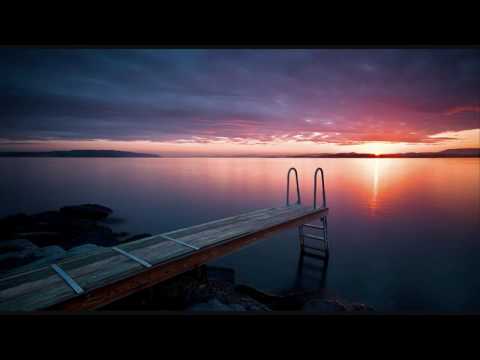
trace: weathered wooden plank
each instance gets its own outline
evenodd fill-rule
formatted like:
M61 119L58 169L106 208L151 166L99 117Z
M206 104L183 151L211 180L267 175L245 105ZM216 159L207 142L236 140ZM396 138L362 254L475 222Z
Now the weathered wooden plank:
M53 303L56 302L62 301L75 296L75 292L66 284L62 278L55 273L52 268L50 275L45 278L25 283L21 283L6 289L0 290L0 309L5 311L16 310L26 311L49 306Z
M122 298L142 289L147 288L198 266L216 258L223 256L259 239L267 235L285 228L299 225L306 221L311 221L321 215L325 215L328 209L323 209L313 212L308 212L303 216L291 220L286 223L278 224L266 229L239 238L232 241L225 241L220 243L216 246L207 247L198 251L194 251L185 257L181 257L158 265L148 269L143 272L117 282L99 288L92 291L84 296L80 296L63 302L49 308L53 310L76 310L94 309L102 306Z
M50 264L46 264L26 271L11 271L0 278L0 290L12 286L18 282L24 282L35 281L39 279L47 277L51 273L50 268ZM112 256L112 252L110 248L105 247L100 249L94 250L86 254L79 254L75 256L67 257L58 261L57 264L62 267L66 264L78 264L95 261L100 256L107 257Z
M178 237L187 235L196 232L200 232L207 229L211 227L215 227L225 225L247 218L254 216L261 213L271 211L275 211L280 208L268 208L247 212L241 214L204 223L183 228L177 229L163 234L169 236L178 235Z
M183 255L194 252L195 250L178 244L174 242L161 242L163 243L158 243L145 248L135 249L132 253L145 259L153 264L157 264L164 261L176 256Z
M108 254L102 251L102 257L96 257L94 261L78 263L79 258L72 262L65 262L63 265L64 270L83 288L87 291L101 286L112 281L116 281L135 274L143 270L142 266L128 258L126 258L108 248ZM42 305L46 306L54 304L60 298L64 300L75 297L76 295L64 287L63 280L52 275L48 268L45 275L33 280L29 279L25 282L20 282L18 287L11 283L5 292L0 293L0 302L5 302L4 306L7 307L6 302L10 299L15 298L19 301L19 305L22 310L32 309L39 304L35 296L37 292L49 286L49 292L42 291ZM178 256L187 253L184 248L175 243L157 243L156 245L145 248L140 251L135 253L136 256L143 256L149 261L157 263L172 257Z
M181 240L196 246L201 247L214 242L223 241L231 237L237 236L243 233L249 232L253 229L262 229L262 227L267 226L272 222L278 222L280 223L293 217L298 216L306 212L306 210L301 208L294 209L290 209L288 212L284 212L274 216L259 216L254 219L252 219L234 224L228 228L213 229L197 234L193 234L186 237L182 237Z
M291 213L294 211L300 211L300 208L291 208L289 209L279 209L275 212L270 212L259 214L251 218L240 221L220 227L210 228L201 232L194 233L186 236L176 238L188 243L195 239L199 239L214 238L218 236L223 237L227 236L227 234L235 233L238 229L248 225L252 226L257 223L264 220L279 217L286 213Z

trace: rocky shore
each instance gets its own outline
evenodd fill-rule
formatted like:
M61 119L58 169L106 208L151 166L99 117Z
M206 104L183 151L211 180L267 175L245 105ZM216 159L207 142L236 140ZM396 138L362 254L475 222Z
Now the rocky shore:
M244 312L251 311L260 312L283 311L295 311L321 313L366 313L374 311L372 307L359 303L352 303L348 301L335 298L326 298L320 291L300 291L288 293L284 295L271 294L243 284L236 284L233 269L213 267L204 265L196 269L178 276L165 282L104 307L101 311L131 311L141 309L153 311L184 311L193 313L216 312Z
M88 252L99 247L112 246L146 237L152 234L137 234L132 236L126 232L116 233L107 225L113 210L105 206L94 204L84 204L72 206L66 206L56 210L43 212L31 215L21 214L13 215L0 219L0 274L13 270L25 270L57 261L66 257Z
M198 268L178 276L149 289L142 291L107 306L101 310L157 310L199 312L222 311L309 311L325 313L350 312L363 312L374 311L370 306L326 297L319 292L311 291L293 292L282 295L270 294L246 285L235 283L235 275L233 269L219 268L204 265ZM0 278L12 271L26 271L58 261L67 257L89 252L100 247L112 246L150 236L148 233L132 235L125 232L116 233L107 224L113 220L110 216L114 211L106 206L94 204L64 206L60 209L31 215L17 214L0 219Z

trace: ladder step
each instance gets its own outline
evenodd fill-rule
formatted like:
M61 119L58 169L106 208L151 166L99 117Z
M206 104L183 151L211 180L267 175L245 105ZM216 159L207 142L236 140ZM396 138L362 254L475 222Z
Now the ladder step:
M319 274L318 275L320 276L316 276L311 274L302 273L301 277L303 281L304 280L307 280L314 281L318 282L322 280L323 275Z
M323 261L322 260L320 267L319 265L307 264L304 263L302 266L302 270L305 270L317 273L322 271L325 269L325 265Z
M304 237L309 238L320 241L325 241L325 238L323 237L321 237L313 235L307 234L303 234Z
M326 261L328 258L328 252L325 252L325 254L320 254L305 252L305 250L302 254L302 256L313 258L320 260L322 260Z
M322 252L328 251L324 248L318 248L305 245L303 245L304 248L318 251L324 251Z
M303 224L304 227L314 228L315 229L322 230L326 229L322 226L321 226L310 224Z

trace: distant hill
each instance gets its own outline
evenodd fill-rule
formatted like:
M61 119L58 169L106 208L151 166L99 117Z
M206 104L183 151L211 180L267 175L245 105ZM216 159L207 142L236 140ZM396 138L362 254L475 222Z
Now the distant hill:
M284 157L307 158L436 158L459 157L480 157L480 148L468 148L464 149L450 149L438 152L413 152L407 153L385 154L378 155L365 153L346 153L314 154L296 155L286 156Z
M450 155L455 155L474 156L480 156L480 148L465 148L463 149L450 149L439 152L439 154Z
M70 151L60 151L38 152L0 152L0 157L75 157L106 158L147 158L160 157L159 155L142 153L131 152L110 150L72 150Z

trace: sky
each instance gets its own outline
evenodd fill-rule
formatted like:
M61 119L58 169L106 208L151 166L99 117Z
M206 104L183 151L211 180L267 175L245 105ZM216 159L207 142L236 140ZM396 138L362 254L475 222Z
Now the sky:
M480 49L323 49L301 50L275 49L222 49L200 50L178 49L78 49L0 48L0 151L29 151L87 149L109 149L146 152L168 155L208 155L303 154L346 152L389 153L413 151L438 151L450 148L480 147Z

